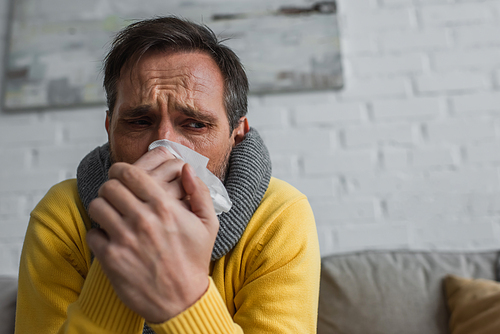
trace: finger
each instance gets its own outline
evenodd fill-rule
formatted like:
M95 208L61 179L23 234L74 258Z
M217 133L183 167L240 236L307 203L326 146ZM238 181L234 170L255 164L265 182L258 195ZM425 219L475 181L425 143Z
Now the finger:
M181 200L186 197L186 193L182 183L182 177L179 177L173 181L170 182L164 186L164 189L167 194L172 197L176 199Z
M136 197L145 202L152 203L158 202L158 200L164 200L173 196L178 199L183 198L182 182L175 182L165 183L159 182L150 176L147 172L136 166L124 163L115 163L110 167L109 174L110 178L117 179L136 196Z
M148 171L156 168L164 162L168 160L176 159L170 151L164 147L161 146L147 152L140 158L134 163L134 165Z
M109 170L109 178L118 180L123 184L138 198L146 202L151 201L152 198L165 195L160 184L150 177L147 172L137 166L124 163L114 163Z
M89 247L97 259L101 260L105 258L105 254L110 243L108 238L105 232L101 229L97 228L93 228L88 231L86 236L86 240Z
M155 168L149 171L149 175L155 179L162 182L170 182L177 178L181 177L182 173L182 168L185 162L179 159L173 160L168 160L164 162Z
M142 203L126 186L117 179L111 179L103 184L98 191L98 196L104 199L122 216L129 216L133 215L141 205Z
M101 228L107 232L109 236L114 238L122 235L123 231L125 227L123 217L119 213L106 199L100 197L95 199L90 203L89 208L89 214L91 218L101 226Z
M211 225L214 229L218 229L218 220L216 217L215 212L209 190L202 180L197 177L193 169L189 164L185 164L183 170L182 179L184 188L189 199L192 212L205 223Z

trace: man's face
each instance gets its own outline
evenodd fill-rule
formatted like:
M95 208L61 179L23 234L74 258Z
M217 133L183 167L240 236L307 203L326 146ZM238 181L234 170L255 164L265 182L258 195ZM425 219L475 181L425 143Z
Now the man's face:
M207 168L218 177L223 179L232 147L242 140L248 128L245 117L231 135L224 105L224 89L222 76L216 64L209 55L200 52L184 53L155 52L146 53L136 65L127 65L122 68L117 88L117 98L114 110L111 118L107 117L106 124L110 146L112 161L133 163L146 153L149 145L155 140L166 139L179 143L194 150L210 159Z

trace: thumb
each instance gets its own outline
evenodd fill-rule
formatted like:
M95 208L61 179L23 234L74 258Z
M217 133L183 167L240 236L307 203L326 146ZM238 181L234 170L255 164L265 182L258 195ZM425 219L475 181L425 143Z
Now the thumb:
M209 189L201 179L197 177L194 170L187 162L183 167L182 172L182 183L185 191L188 196L192 212L206 224L210 224L211 225L216 224L218 230L218 220L214 208Z

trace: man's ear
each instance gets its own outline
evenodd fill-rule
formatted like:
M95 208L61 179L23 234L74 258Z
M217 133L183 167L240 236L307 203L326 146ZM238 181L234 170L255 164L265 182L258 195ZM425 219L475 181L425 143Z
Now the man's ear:
M248 121L249 120L245 117L241 117L237 126L233 131L234 143L233 147L234 146L238 144L242 141L244 140L245 136L249 131L250 129Z
M110 130L110 124L111 120L109 110L107 110L106 113L105 124L105 128L107 132L109 138Z

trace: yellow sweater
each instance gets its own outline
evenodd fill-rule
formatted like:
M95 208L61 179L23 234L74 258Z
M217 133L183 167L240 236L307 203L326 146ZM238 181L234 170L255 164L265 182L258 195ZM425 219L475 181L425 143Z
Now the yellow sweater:
M239 243L226 255L212 264L210 282L207 292L192 306L177 316L161 324L148 324L158 333L316 333L320 264L319 249L313 215L306 197L285 182L272 178L262 201L249 223ZM91 254L84 237L91 224L77 193L76 179L65 181L53 187L33 211L25 239L21 260L16 321L16 333L142 333L144 319L126 307L118 298L96 259L91 264Z

